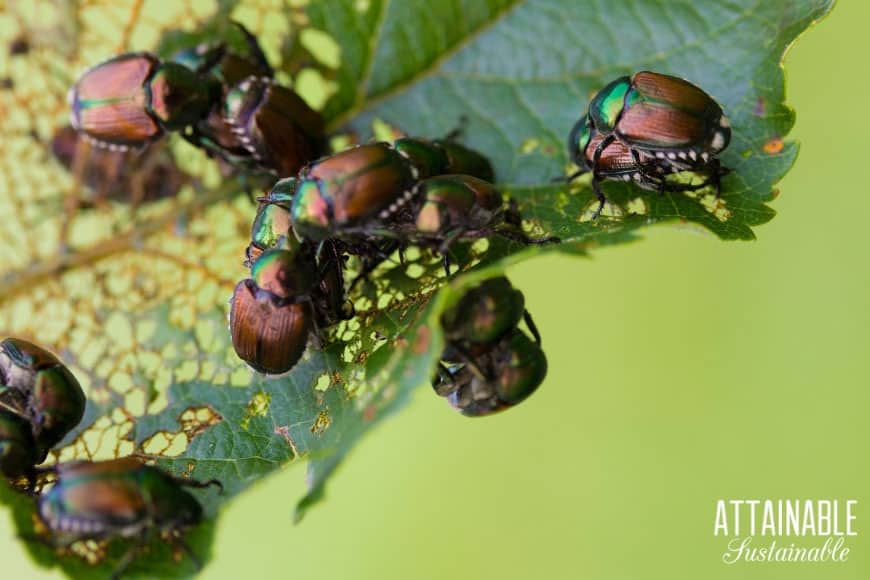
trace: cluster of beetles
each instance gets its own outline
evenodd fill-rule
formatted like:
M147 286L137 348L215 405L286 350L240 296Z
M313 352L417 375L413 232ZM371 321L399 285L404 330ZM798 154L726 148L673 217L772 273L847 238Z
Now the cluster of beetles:
M119 537L137 540L120 562L114 575L121 575L152 532L158 531L187 552L198 566L198 560L181 538L181 531L202 521L204 511L197 499L183 488L221 485L216 481L203 482L176 477L133 456L105 461L74 461L43 467L36 467L46 460L49 451L60 443L83 419L86 403L84 392L72 373L55 355L36 345L18 338L6 338L0 344L0 473L12 482L24 485L29 493L35 494L38 481L42 489L37 498L37 514L46 533L27 539L40 542L55 548L65 547L82 540L108 540ZM44 489L51 479L51 488Z
M260 198L243 264L250 273L235 288L230 304L230 332L236 353L254 369L269 376L288 372L328 327L354 316L352 294L357 282L373 275L378 265L411 246L426 248L442 258L446 276L451 276L451 247L496 235L523 244L559 243L555 237L534 238L526 234L517 204L496 188L494 169L485 155L460 144L460 130L439 139L405 138L359 145L330 155L323 119L292 90L279 84L255 37L239 24L233 25L244 40L244 51L216 41L181 51L168 61L146 52L123 54L87 70L70 90L71 122L76 136L98 147L95 156L143 150L171 131L235 171L272 176L275 184ZM131 457L102 463L80 462L39 469L35 467L81 418L85 399L73 377L54 356L26 342L7 338L0 351L0 416L3 474L33 482L43 470L55 474L55 483L39 500L39 515L60 545L85 538L140 537L154 529L176 532L201 520L203 508L184 488L221 484L181 479ZM588 172L598 204L593 217L598 218L607 200L601 184L606 180L628 181L650 191L688 191L712 187L719 196L722 177L729 172L718 159L731 140L729 121L716 101L697 86L677 77L646 71L615 79L598 92L570 133L567 148L579 171L563 178L567 183ZM548 367L540 336L519 292L502 276L474 285L441 318L446 344L433 379L433 390L466 416L486 416L522 402L543 382ZM356 278L348 283L344 272L350 255L360 262ZM695 184L667 179L685 171L704 178Z

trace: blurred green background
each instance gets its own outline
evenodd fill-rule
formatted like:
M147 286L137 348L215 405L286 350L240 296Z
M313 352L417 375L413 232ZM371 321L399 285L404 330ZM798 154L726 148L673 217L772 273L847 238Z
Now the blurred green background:
M863 448L870 439L870 291L865 219L870 213L866 173L870 118L864 108L868 91L866 22L870 21L870 2L842 1L830 17L800 40L786 59L789 101L799 113L793 137L803 142L797 165L780 186L776 220L758 229L757 243L727 243L673 225L649 230L642 242L597 252L591 260L550 257L521 265L510 272L542 331L550 364L549 378L538 394L517 409L489 419L465 420L426 389L420 389L412 405L363 441L329 485L327 499L298 526L292 524L293 505L304 489L304 469L296 466L264 482L235 501L220 522L214 557L203 576L212 579L273 576L309 579L547 578L678 578L849 579L870 577L870 467ZM722 564L725 539L712 537L714 509L717 498L858 498L857 538L850 538L851 554L846 564ZM0 558L3 578L42 577L17 545L9 518L0 518Z

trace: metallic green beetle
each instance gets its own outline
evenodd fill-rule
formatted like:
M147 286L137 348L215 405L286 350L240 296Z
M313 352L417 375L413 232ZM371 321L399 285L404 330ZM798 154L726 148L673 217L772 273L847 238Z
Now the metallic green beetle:
M482 181L492 181L494 174L491 164L484 156L455 142L453 134L444 139L432 140L413 138L401 138L392 143L376 143L355 147L310 164L299 173L291 212L295 231L300 237L317 242L330 237L364 237L370 233L389 235L390 225L415 194L414 187L427 178L445 174L465 174Z
M464 146L457 142L454 133L445 138L432 140L417 138L404 137L393 142L393 147L410 162L415 169L417 180L447 174L463 174L475 176L479 179L490 182L494 181L494 171L489 160L480 153Z
M398 209L410 199L416 179L415 169L408 160L387 143L376 143L355 147L312 163L302 170L297 181L291 212L294 230L298 236L316 243L331 237L355 235L363 235L387 222Z
M250 76L227 91L223 101L222 115L224 121L255 164L279 177L293 176L308 163L323 155L327 150L324 121L321 115L307 104L295 91L277 84L267 77Z
M540 335L529 313L524 307L524 298L521 292L513 288L506 277L498 277L489 279L468 290L456 304L442 315L441 321L447 342L433 384L436 393L448 398L449 403L467 416L485 416L517 404L536 390L546 376L546 359L540 345ZM517 327L521 319L525 319L528 328L534 337L534 342Z
M518 325L525 315L527 321L532 320L524 306L524 295L512 286L505 276L488 279L466 292L455 306L446 311L440 318L445 337L450 343L457 343L465 345L494 343Z
M184 487L203 488L213 485L223 489L218 480L200 481L176 477L155 466L147 465L133 456L101 462L83 461L61 464L48 470L57 474L57 482L39 497L38 515L52 535L46 543L56 547L64 547L81 540L125 538L134 539L137 543L129 549L114 572L113 577L121 576L154 531L166 533L183 549L200 569L200 562L180 536L185 529L198 525L203 520L203 510L199 501Z
M256 37L240 23L232 21L221 41L203 43L177 51L171 61L181 64L200 75L215 79L221 86L221 99L215 103L208 115L182 134L185 139L234 167L242 169L269 169L259 167L239 135L233 132L233 128L223 117L224 100L228 92L249 77L272 78L274 73ZM175 36L201 38L202 32L190 33L174 31Z
M313 265L304 255L288 250L268 249L255 260L251 273L252 277L239 282L235 289L231 300L230 327L233 346L239 357L259 372L267 374L280 374L288 371L298 362L305 350L314 326L314 315L310 294L316 280L316 270L309 267Z
M568 147L572 159L579 169L570 179L591 171L593 175L592 186L599 200L598 216L606 200L599 184L604 179L620 179L634 182L646 189L684 191L714 185L718 196L721 188L721 178L729 171L721 166L719 156L729 144L731 136L730 123L717 102L700 88L680 78L647 71L621 77L611 82L595 95L589 105L587 114L576 123L569 136ZM705 176L706 180L697 185L670 184L664 180L666 174L689 171Z
M260 198L256 215L252 225L251 241L246 251L245 267L250 268L259 256L268 249L281 249L296 252L301 252L301 245L293 231L290 210L297 183L296 178L286 178L276 182L267 195Z
M424 180L415 188L410 201L410 220L397 219L397 224L393 228L403 239L417 244L433 246L441 253L445 260L445 269L449 275L448 255L451 245L458 241L470 241L494 235L498 235L525 245L559 243L559 237L532 238L523 231L522 218L514 200L505 200L503 195L493 184L469 175L443 175Z
M612 133L614 137L632 148L655 153L658 158L690 166L700 157L703 162L727 148L731 136L730 123L717 102L700 88L680 78L643 70L630 77L622 77L613 81L597 93L590 103L588 114L598 132L605 134Z
M205 118L220 96L220 86L217 81L197 74L181 64L162 61L152 54L145 52L123 54L99 64L85 72L70 90L71 122L74 128L97 145L120 150L143 146L160 138L166 131L179 130L192 125Z
M77 380L61 361L51 353L29 342L15 338L7 338L0 343L0 406L17 413L30 422L38 453L38 462L42 462L50 449L59 443L81 420L85 411L86 398Z

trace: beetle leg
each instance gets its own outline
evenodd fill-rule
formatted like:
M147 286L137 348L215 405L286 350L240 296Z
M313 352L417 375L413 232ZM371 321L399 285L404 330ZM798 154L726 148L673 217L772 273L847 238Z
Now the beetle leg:
M58 465L53 465L42 467L35 467L33 471L37 474L56 474Z
M550 179L550 183L569 183L575 179L589 172L589 170L583 169L579 169L573 173L566 176L561 176Z
M525 322L533 336L537 345L541 346L542 343L540 334L536 325L530 313L527 309L524 309L523 317Z
M224 43L220 43L207 51L202 62L195 72L201 74L206 72L217 64L225 55L227 51L227 47Z
M449 252L443 252L442 255L442 266L444 270L445 274L445 278L450 278L450 268L451 264L450 263Z
M711 161L710 165L713 169L713 175L711 179L715 188L717 200L721 195L721 177L723 176L719 159L716 158Z
M445 272L445 275L448 279L450 275L450 247L468 231L464 228L457 228L451 233L449 233L439 247L438 252L442 254L443 267Z
M667 184L665 179L660 179L657 183L657 191L659 196L663 196L665 192Z
M366 280L371 273L385 260L384 256L361 256L361 266L360 271L352 281L349 287L349 291L352 292L355 288L357 284L363 280Z
M0 390L0 410L4 409L14 414L22 416L26 415L26 400L22 400L21 391L18 389L10 387L2 387Z
M138 552L144 548L147 542L148 536L147 531L143 531L137 538L138 541L127 550L113 571L110 576L110 580L117 580L121 578L136 557Z
M602 190L601 185L601 178L593 173L592 185L594 194L595 194L598 200L599 204L592 217L593 220L598 218L602 211L607 200Z
M532 238L525 233L522 228L522 219L515 199L509 198L507 211L505 211L503 221L512 229L495 229L496 233L514 241L527 245L541 245L553 243L560 243L561 239L556 236L551 236L543 238Z
M456 391L458 387L449 371L443 362L439 361L436 368L436 375L435 379L437 382L433 381L433 388L439 396L446 397Z
M183 139L193 146L206 152L209 157L213 157L215 154L220 155L219 151L215 148L207 144L201 137L199 132L195 129L180 131L179 133Z
M312 329L309 335L310 346L318 350L322 350L324 347L326 342L326 338L320 325L318 319L319 318L317 310L313 303L309 303L309 306L312 317Z
M446 134L442 141L448 142L452 142L459 141L462 137L468 124L468 118L466 114L462 114L459 118L457 126Z
M351 250L351 253L359 254L362 265L360 273L354 278L349 287L349 292L352 292L356 286L361 280L365 279L382 263L387 260L396 249L404 251L404 242L397 239L380 240L386 242L386 246L378 246L377 244L367 241L363 243L363 249Z
M489 382L491 380L484 371L471 355L470 353L466 352L464 348L456 344L452 345L455 353L469 371L478 379L485 382Z
M26 491L27 495L32 496L36 496L36 487L37 481L36 472L35 468L30 468L25 475L27 479L27 484Z
M599 202L599 206L595 212L592 219L597 219L600 215L606 202L606 198L603 193L601 186L601 177L599 171L599 164L602 153L609 145L615 141L615 137L612 133L603 138L594 151L592 163L592 171L593 175L592 182L593 190Z
M242 34L254 60L262 69L264 75L270 78L274 77L274 69L269 63L257 39L244 25L237 21L230 21Z

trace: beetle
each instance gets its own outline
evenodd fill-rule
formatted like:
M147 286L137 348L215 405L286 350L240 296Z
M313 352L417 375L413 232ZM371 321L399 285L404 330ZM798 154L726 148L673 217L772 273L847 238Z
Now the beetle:
M279 177L293 176L307 163L323 155L327 148L323 117L308 105L295 91L277 84L268 77L250 76L230 89L223 100L223 119L254 163Z
M570 178L589 171L593 171L592 188L599 202L594 217L600 215L606 200L601 187L601 180L608 179L634 183L643 189L657 192L662 195L665 191L693 191L704 188L714 183L711 178L696 184L667 182L666 176L683 171L677 165L661 160L650 154L633 150L620 141L614 140L599 150L599 146L604 142L605 136L597 132L588 118L585 124L576 126L570 140L581 148L582 158L573 160L582 170ZM725 175L726 169L720 168L716 176Z
M720 164L719 155L730 143L731 134L730 123L718 103L703 90L683 79L649 71L641 72L616 79L599 91L590 102L587 113L572 128L568 142L570 156L579 169L569 180L591 171L593 189L600 203L595 215L599 215L606 200L600 186L601 179L621 179L635 182L645 189L658 190L692 190L714 185L718 197L721 190L721 177L729 171ZM706 180L698 185L667 184L663 176L682 171L691 171L705 176Z
M531 238L522 230L522 219L514 201L510 199L506 205L503 194L492 184L469 175L444 175L423 180L415 189L411 199L413 221L412 228L403 230L403 235L414 242L426 244L436 244L439 251L445 258L445 268L449 274L448 258L450 246L457 241L468 241L496 234L527 245L557 243L561 240L557 237Z
M21 415L30 422L38 454L38 462L42 462L50 449L59 443L81 420L84 414L86 399L79 383L63 363L51 353L32 343L16 338L6 338L0 344L0 383L3 387L0 391L0 405Z
M416 171L416 179L423 179L445 174L467 174L489 182L494 181L495 175L491 163L484 155L457 142L459 131L453 131L446 138L430 140L410 137L405 137L395 140L392 144L393 148L410 162Z
M524 305L524 297L521 291L514 288L506 277L500 276L485 280L478 285L466 291L457 303L442 314L441 323L445 338L449 343L465 346L467 351L469 345L487 345L498 340L518 325L524 317L539 343L540 337Z
M547 362L543 350L522 331L515 328L497 342L488 350L477 355L473 364L446 365L440 362L438 373L432 385L438 394L447 398L449 403L464 415L472 417L486 416L519 404L537 390L546 376Z
M320 326L328 326L339 320L346 320L353 316L353 305L345 299L344 291L343 260L337 243L328 239L320 245L319 260L316 249L310 242L298 240L293 232L290 211L296 181L293 177L277 181L267 195L258 198L258 210L252 225L251 241L246 251L245 267L250 268L265 251L272 249L288 250L297 254L296 272L304 271L310 280L316 278L315 286L301 293L310 291Z
M289 371L302 356L312 335L318 334L320 329L353 316L353 305L345 300L343 276L339 257L331 244L325 245L334 252L317 264L311 244L297 242L286 249L275 247L259 250L251 268L251 278L238 282L231 300L230 322L231 336L236 353L254 369L265 374L279 374ZM254 255L249 246L248 256Z
M134 207L143 202L175 196L190 177L177 166L171 153L159 144L147 148L144 152L124 151L92 147L77 130L68 125L56 130L50 144L51 153L68 171L80 171L79 180L91 192L76 202L79 207L102 206L108 199L127 201Z
M472 240L495 233L525 243L556 243L557 238L533 239L523 234L520 215L512 201L506 208L502 195L493 185L474 175L452 175L422 178L432 173L464 168L477 171L480 175L492 177L492 167L482 155L448 140L439 141L405 138L392 144L382 142L359 146L312 163L301 171L296 181L291 210L292 227L298 236L316 243L332 238L340 240L346 252L364 255L363 276L393 251L411 242L435 247L445 255L445 267L449 272L448 249L456 240Z
M304 353L314 324L314 316L309 293L315 279L313 270L307 266L305 257L298 251L270 249L258 257L252 268L252 277L238 283L231 298L230 325L232 341L236 353L254 369L265 374L281 374L292 368Z
M274 72L255 36L238 22L232 22L233 28L239 32L245 48L244 53L231 49L228 42L208 44L177 52L173 60L184 64L202 76L208 75L218 81L222 89L221 97L207 117L183 134L188 141L235 166L250 171L263 171L278 176L294 175L304 164L323 155L327 147L323 118L292 90L273 82Z
M317 160L302 169L298 178L291 208L292 227L298 236L316 243L339 234L365 233L365 229L376 227L388 221L391 215L410 199L417 177L416 169L388 143L379 142L354 147L332 156Z
M34 481L34 466L39 462L38 453L29 420L0 406L0 473L7 478L13 480L26 475L32 489Z
M249 168L253 162L248 151L223 117L223 101L228 91L250 76L273 78L274 72L255 36L239 22L231 21L232 28L240 33L244 51L234 50L227 41L200 44L194 47L178 51L172 56L172 61L183 65L202 76L208 76L216 80L221 86L221 98L215 102L208 115L182 134L185 139L196 146L236 167Z
M293 231L290 210L297 180L293 178L286 178L276 182L272 188L265 196L258 198L258 205L257 212L252 224L251 241L246 249L244 266L249 269L259 256L268 249L282 249L294 251L299 251L300 243Z
M238 34L235 39L230 34L220 41L201 43L193 47L177 50L171 60L183 65L200 74L209 74L216 78L226 90L250 76L273 77L274 71L256 37L239 21L229 21L230 30L235 30Z
M433 382L433 389L440 395L446 397L452 406L469 416L484 416L517 404L537 389L546 374L546 358L541 347L541 337L531 316L525 308L523 294L512 286L507 278L502 276L488 279L466 291L456 304L446 310L440 318L446 342ZM517 325L523 318L534 339L530 339Z
M494 175L492 165L485 156L456 142L455 131L445 138L433 140L405 137L391 143L380 142L357 146L311 163L298 174L291 211L294 229L299 236L316 242L338 235L364 234L377 229L384 236L390 228L386 227L414 195L414 187L424 180L436 175L462 173L490 182Z
M89 69L79 78L71 89L68 98L71 108L71 125L98 146L123 150L133 147L141 147L157 140L167 131L179 130L193 125L205 117L220 98L220 84L215 80L197 73L178 63L164 62L149 52L134 52L116 56Z
M82 461L61 464L45 470L56 473L57 479L52 488L40 495L38 502L38 516L52 534L46 543L55 547L64 547L81 540L109 540L117 538L135 539L137 543L128 550L111 576L121 577L153 531L165 534L185 551L197 567L201 569L201 562L181 538L182 532L201 523L203 519L203 509L200 503L186 488L205 488L213 485L223 490L221 483L216 480L202 481L177 477L156 466L148 465L133 456L100 462Z

